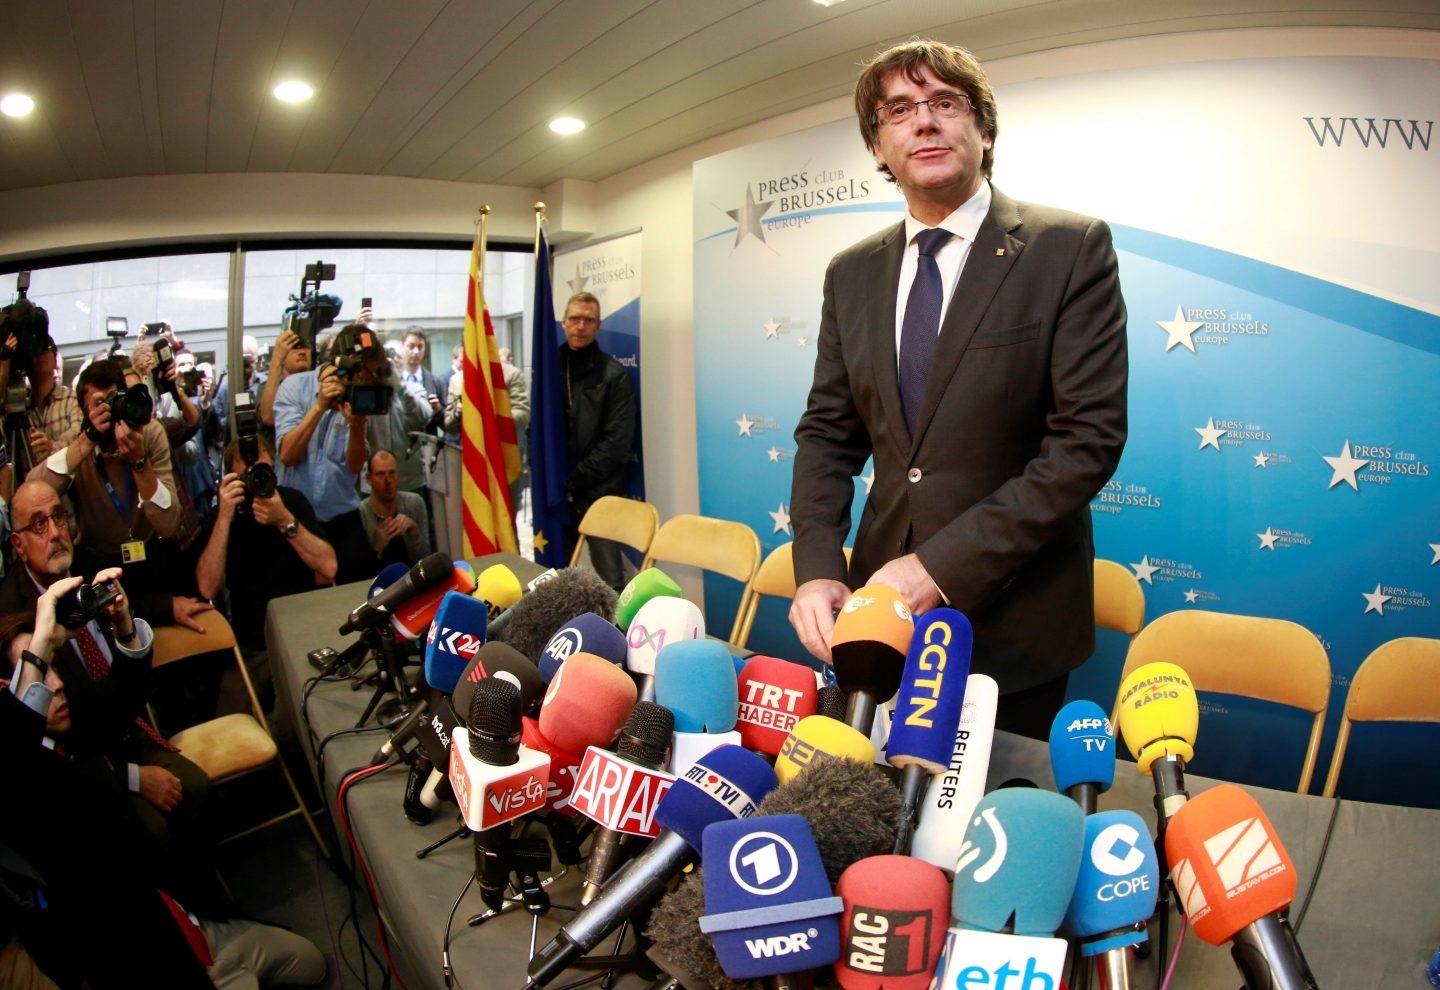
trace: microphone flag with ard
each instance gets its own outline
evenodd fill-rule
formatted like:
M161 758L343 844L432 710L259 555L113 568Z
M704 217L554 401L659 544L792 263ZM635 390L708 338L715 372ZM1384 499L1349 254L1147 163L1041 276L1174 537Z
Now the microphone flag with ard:
M624 665L627 652L625 637L615 626L596 613L589 612L578 615L564 623L551 637L541 652L538 665L541 678L547 685L562 663L573 654L583 652L599 657L617 665Z
M861 859L843 872L836 889L845 904L841 925L842 951L834 969L843 990L925 990L929 985L946 936L950 915L950 888L947 876L936 867L905 855L882 855Z
M452 694L457 683L485 641L487 618L485 603L458 591L448 591L443 597L427 636L423 662L425 682L443 694Z

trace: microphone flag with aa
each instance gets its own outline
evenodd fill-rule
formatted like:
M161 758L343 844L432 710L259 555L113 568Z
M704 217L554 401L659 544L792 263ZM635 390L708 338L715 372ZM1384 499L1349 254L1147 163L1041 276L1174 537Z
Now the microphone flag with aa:
M542 680L548 684L562 663L570 656L579 652L592 654L617 665L623 665L626 659L627 647L624 634L612 624L596 613L588 612L574 617L557 629L539 655L539 670Z

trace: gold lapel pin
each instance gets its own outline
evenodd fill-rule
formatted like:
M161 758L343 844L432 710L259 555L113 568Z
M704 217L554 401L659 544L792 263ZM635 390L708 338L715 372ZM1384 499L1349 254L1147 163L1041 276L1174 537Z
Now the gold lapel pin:
M1003 257L1005 254L1005 248L997 248L995 252L997 257Z

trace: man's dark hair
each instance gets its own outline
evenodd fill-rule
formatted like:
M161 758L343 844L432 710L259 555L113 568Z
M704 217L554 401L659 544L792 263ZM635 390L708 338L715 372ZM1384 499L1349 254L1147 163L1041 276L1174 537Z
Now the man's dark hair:
M94 388L104 393L112 388L123 388L125 381L125 366L115 359L108 358L94 361L81 372L75 388L82 400L87 388Z
M222 473L228 472L232 464L241 457L240 452L240 441L238 437L230 440L224 448L223 455ZM273 461L275 457L273 446L263 433L259 433L254 438L260 450L270 455Z
M17 612L0 615L0 678L10 679L15 675L14 667L10 659L10 648L17 635L34 632L34 612Z
M598 319L602 314L600 302L594 294L583 290L574 293L567 301L562 313L568 312L570 305L577 302L585 304L592 304L596 307Z
M419 326L411 326L406 328L401 339L402 343L411 337L418 337L428 346L428 337L424 329Z
M930 40L914 39L877 54L864 68L857 82L855 93L855 108L862 137L868 149L873 152L878 142L878 128L874 111L884 98L884 79L893 72L903 72L912 82L921 83L920 69L926 66L939 79L969 97L973 105L978 131L991 139L991 147L984 149L981 166L984 175L990 179L993 166L993 145L998 133L998 111L993 91L978 59L966 49ZM894 182L893 175L888 167L882 165L879 170Z

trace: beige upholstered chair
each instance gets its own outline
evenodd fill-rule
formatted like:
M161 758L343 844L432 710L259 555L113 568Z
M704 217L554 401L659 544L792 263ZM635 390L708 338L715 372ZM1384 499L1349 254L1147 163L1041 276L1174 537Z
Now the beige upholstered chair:
M1128 634L1132 641L1144 625L1146 604L1142 586L1130 569L1113 561L1097 558L1094 562L1094 622L1097 627Z
M742 584L739 605L726 640L735 645L747 615L754 581L760 561L760 543L754 531L744 523L696 515L682 514L665 521L656 533L641 569L662 562L671 562L720 573Z
M765 596L792 599L797 589L793 564L793 541L778 546L767 555L760 565L754 580L748 608L743 625L733 645L745 647L759 609L760 599ZM846 547L844 551L846 560L850 559L852 548Z
M579 537L569 566L574 566L579 560L587 537L609 539L633 548L643 556L647 553L659 525L659 512L652 504L642 501L608 494L596 500L586 512L578 527Z
M1351 681L1323 793L1326 798L1335 796L1353 722L1417 722L1440 723L1440 639L1407 637L1389 641L1379 646L1365 659Z

